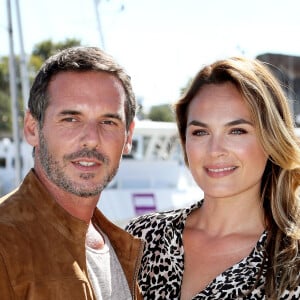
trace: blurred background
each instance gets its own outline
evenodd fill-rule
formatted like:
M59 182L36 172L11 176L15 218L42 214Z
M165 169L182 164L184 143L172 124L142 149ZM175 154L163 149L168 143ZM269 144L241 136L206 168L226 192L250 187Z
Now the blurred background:
M69 40L79 44L102 47L116 58L130 73L137 96L147 112L152 105L171 103L178 98L181 90L201 66L216 59L234 55L242 55L253 57L266 53L275 53L296 56L300 55L299 31L300 27L300 0L209 0L88 0L0 0L0 56L2 64L4 56L9 56L8 18L7 2L11 2L15 55L20 55L20 43L17 19L16 3L19 3L19 7L24 49L28 63L39 65L38 58L30 56L37 54L42 58ZM1 63L1 74L5 71Z

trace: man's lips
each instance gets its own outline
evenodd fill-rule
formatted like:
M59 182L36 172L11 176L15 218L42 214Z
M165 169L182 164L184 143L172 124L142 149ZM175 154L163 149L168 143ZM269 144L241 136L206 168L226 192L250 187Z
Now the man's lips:
M65 160L70 161L75 164L86 167L104 164L108 164L109 160L109 158L103 154L93 149L92 150L84 148L85 149L83 149L79 151L65 156Z
M71 160L71 162L76 169L81 171L82 172L95 172L99 170L98 168L104 163L102 162L97 160L87 159L82 158L82 159Z
M85 167L89 167L94 166L98 164L99 164L99 163L88 161L75 161L74 163Z

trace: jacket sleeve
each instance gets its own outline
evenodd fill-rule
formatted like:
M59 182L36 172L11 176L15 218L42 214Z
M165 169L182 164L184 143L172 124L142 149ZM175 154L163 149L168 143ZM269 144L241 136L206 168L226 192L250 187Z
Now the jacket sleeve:
M3 258L2 254L0 254L0 298L3 299L7 300L11 300L15 299L13 290L8 274L4 259Z

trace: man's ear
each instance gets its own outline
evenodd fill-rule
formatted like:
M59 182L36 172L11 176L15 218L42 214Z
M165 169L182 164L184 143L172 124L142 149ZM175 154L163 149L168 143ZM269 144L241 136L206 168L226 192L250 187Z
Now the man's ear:
M24 122L24 135L27 141L30 145L34 147L38 145L39 141L39 135L38 126L39 126L38 122L32 115L29 110L27 110L25 115Z
M124 154L130 154L132 145L133 131L134 131L135 123L136 122L132 121L129 127L127 134L127 138L124 146L123 153Z

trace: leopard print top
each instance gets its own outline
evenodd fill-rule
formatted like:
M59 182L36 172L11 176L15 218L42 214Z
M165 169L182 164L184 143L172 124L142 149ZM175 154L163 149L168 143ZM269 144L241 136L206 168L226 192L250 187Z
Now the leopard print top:
M130 222L126 228L132 234L145 240L145 247L139 277L139 283L145 300L171 299L170 300L180 299L180 289L183 275L184 263L184 251L182 238L182 234L187 216L195 209L202 205L202 200L188 208L159 213L153 213L138 217ZM265 276L267 265L267 260L264 256L264 248L268 232L264 232L261 236L256 245L248 257L246 257L216 277L206 288L193 297L193 300L238 299L266 299L264 289ZM280 300L286 299L293 300L300 299L300 286L295 291L285 291Z

